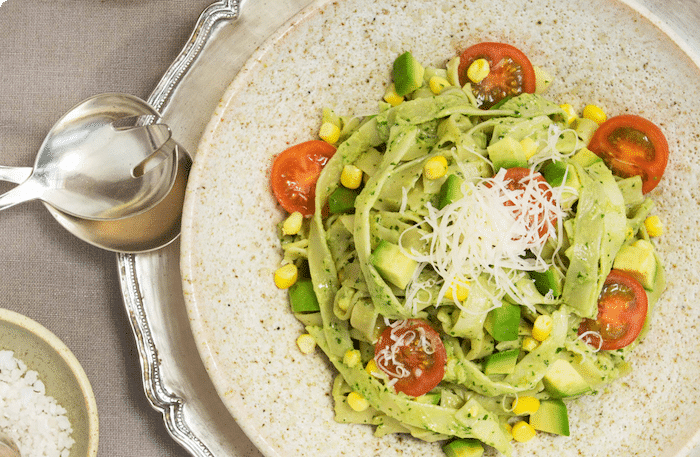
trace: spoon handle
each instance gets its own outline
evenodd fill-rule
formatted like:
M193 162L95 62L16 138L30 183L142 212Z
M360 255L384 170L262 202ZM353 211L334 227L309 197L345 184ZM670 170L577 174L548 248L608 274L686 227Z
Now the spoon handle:
M12 183L19 184L27 180L32 173L34 168L28 167L18 167L0 166L0 180Z
M29 179L0 196L0 210L8 208L24 202L40 198L43 193L43 187L33 179Z

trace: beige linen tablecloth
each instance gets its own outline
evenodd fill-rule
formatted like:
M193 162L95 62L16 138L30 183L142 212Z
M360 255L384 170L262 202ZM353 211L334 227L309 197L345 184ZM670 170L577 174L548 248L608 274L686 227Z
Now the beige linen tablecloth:
M44 137L53 124L66 110L87 97L104 92L124 92L146 98L187 41L199 15L213 0L6 0L0 7L0 165L31 166ZM62 339L78 358L92 383L100 415L100 456L184 456L190 455L170 438L158 412L152 409L144 394L136 346L122 300L118 279L115 254L103 251L73 237L54 220L42 204L34 201L0 212L0 305L35 319ZM0 193L13 186L1 183Z

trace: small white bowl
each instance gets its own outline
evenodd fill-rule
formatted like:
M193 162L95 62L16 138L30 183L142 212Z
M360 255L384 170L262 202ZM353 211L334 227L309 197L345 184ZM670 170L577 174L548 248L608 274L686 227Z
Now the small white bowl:
M65 410L73 430L71 436L75 441L70 450L69 457L93 457L97 455L99 432L97 405L91 385L83 369L69 348L55 335L36 321L15 312L5 309L0 309L0 350L9 350L14 352L14 357L22 361L27 365L27 369L36 371L40 380L45 384L46 395L53 397Z

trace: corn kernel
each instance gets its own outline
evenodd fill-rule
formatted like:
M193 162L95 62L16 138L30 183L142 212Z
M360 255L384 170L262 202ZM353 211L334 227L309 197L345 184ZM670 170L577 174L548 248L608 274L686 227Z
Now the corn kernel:
M429 86L431 90L435 95L439 95L445 88L451 86L450 82L446 79L442 77L438 76L432 76L429 80Z
M512 430L512 434L515 441L521 442L525 442L529 441L536 436L536 431L531 425L524 421L521 421L513 425Z
M533 139L529 137L525 137L524 139L520 141L520 145L521 145L525 154L527 161L531 158L536 154L538 147L538 143L533 140Z
M361 355L358 350L352 349L354 350L349 350L345 352L343 359L343 363L349 367L354 367L358 366L361 362Z
M653 237L657 237L663 235L664 231L664 226L659 217L655 215L653 215L646 218L644 223L646 229L649 236Z
M320 129L319 133L319 137L323 140L331 144L335 143L339 140L340 134L340 128L333 123L329 122L323 122Z
M378 367L374 359L371 359L367 364L365 368L365 371L371 375L375 375L379 373L380 372Z
M277 287L281 289L286 289L290 287L297 281L298 275L298 270L296 265L290 263L283 266L276 270L274 277L274 281Z
M533 338L531 337L524 337L523 340L522 345L522 349L528 352L530 352L537 348L539 346L539 342Z
M394 83L392 83L387 89L383 97L386 102L393 106L397 106L404 101L404 97L397 94Z
M303 216L300 212L296 211L287 217L283 223L282 228L283 235L293 235L297 234L301 230L303 221Z
M340 180L343 186L349 189L355 189L359 188L362 183L363 177L363 173L361 169L354 165L348 164L343 167Z
M468 283L457 279L455 279L447 290L445 294L446 299L455 301L462 302L467 299L470 291Z
M537 398L529 396L523 396L516 399L513 404L513 413L517 415L527 415L534 414L538 410L540 406L540 402Z
M532 337L536 340L541 342L545 340L550 334L552 330L553 325L553 321L551 317L547 315L539 315L536 319L533 325L532 333Z
M369 407L369 403L363 396L358 393L353 391L348 394L347 399L348 405L355 411L360 412L364 411Z
M427 160L424 165L424 174L426 178L431 180L438 179L442 177L446 174L447 170L447 159L443 156L436 156Z
M586 105L583 110L583 117L591 120L595 122L599 125L607 120L607 116L603 110L599 107L595 105Z
M572 105L568 104L563 104L559 106L564 112L566 117L565 120L567 124L570 124L578 117Z
M467 71L467 76L471 82L476 83L480 83L483 79L487 77L490 72L490 66L488 61L482 58L473 61L469 67Z
M315 349L316 345L315 339L309 334L302 334L297 338L296 343L298 347L303 354L308 354L312 353Z

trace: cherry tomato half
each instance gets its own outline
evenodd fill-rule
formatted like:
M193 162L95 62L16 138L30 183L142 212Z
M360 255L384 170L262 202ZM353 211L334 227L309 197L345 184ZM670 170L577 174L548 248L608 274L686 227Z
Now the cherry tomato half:
M536 79L532 64L524 53L510 44L491 42L483 42L467 48L461 55L458 69L459 81L462 86L469 82L480 107L486 109L494 105L507 96L514 96L524 93L535 93ZM475 84L468 79L467 72L471 64L476 60L481 58L485 59L489 63L490 73L481 81Z
M525 217L528 230L537 228L539 238L544 238L548 236L551 227L556 227L557 219L556 214L549 210L542 204L543 198L551 203L553 199L553 193L552 189L541 173L532 171L528 168L520 167L513 167L506 170L503 180L506 183L505 186L509 191L522 191L522 193L515 193L513 198L518 201L509 200L504 204L507 206L513 206L520 207L524 202L529 209L525 214L518 214L518 217ZM534 192L525 192L528 186L533 187ZM548 223L546 220L549 212ZM523 199L527 199L527 201L519 201ZM491 185L487 180L487 185ZM535 184L531 184L533 180Z
M438 333L426 321L419 319L409 319L394 322L382 332L375 347L375 355L374 359L378 367L392 379L396 379L394 386L395 390L414 397L420 396L432 390L444 378L446 358L446 351Z
M658 184L666 168L669 152L667 140L659 127L647 119L634 115L621 115L610 118L597 129L590 142L588 148L602 158L617 176L626 177L640 175L643 183L642 191L647 194Z
M612 270L606 279L598 301L598 314L596 319L584 319L581 323L578 331L579 337L587 332L597 332L584 335L582 339L592 346L604 350L612 350L622 348L632 343L638 336L645 322L648 306L647 295L641 284L629 274L620 270Z
M315 186L321 171L336 150L334 146L324 141L318 140L313 140L298 144L287 149L278 155L273 163L271 171L271 186L276 199L284 209L290 213L298 211L305 216L313 215L314 211Z

